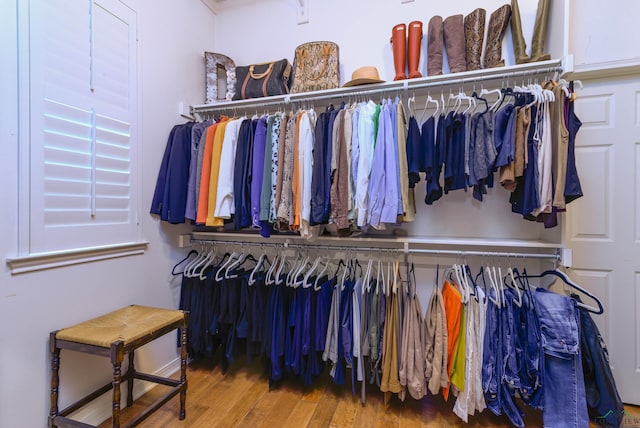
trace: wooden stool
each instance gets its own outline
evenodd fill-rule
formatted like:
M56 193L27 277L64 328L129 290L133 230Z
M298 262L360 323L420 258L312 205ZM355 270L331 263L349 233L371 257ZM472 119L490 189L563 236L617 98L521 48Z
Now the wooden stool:
M140 423L174 396L180 393L180 420L185 419L185 405L187 385L186 377L188 312L132 305L77 325L50 333L51 371L51 408L49 418L49 427L88 427L92 426L66 417L113 388L112 415L112 427L120 428L120 402L121 398L120 385L122 381L127 381L127 408L133 405L133 380L138 379L172 387L170 391L151 405L125 426L132 427ZM112 381L62 410L58 410L60 349L66 349L109 357L113 366L113 376ZM178 328L181 328L181 372L179 380L137 372L134 367L134 350ZM125 354L129 354L129 365L125 375L121 375L121 367Z

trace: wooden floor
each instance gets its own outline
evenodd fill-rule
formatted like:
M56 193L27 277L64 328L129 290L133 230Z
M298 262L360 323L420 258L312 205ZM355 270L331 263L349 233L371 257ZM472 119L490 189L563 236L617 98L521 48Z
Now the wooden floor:
M386 406L382 394L374 388L367 389L367 401L365 405L361 404L359 398L352 397L350 385L335 386L326 371L312 388L306 388L295 379L287 379L279 385L269 390L268 382L262 371L260 364L245 365L244 360L237 360L225 375L213 360L192 363L188 368L188 389L185 421L178 421L179 400L177 396L138 426L147 428L154 427L172 428L253 427L281 428L280 427L455 427L463 426L478 427L512 427L506 417L496 417L488 411L470 418L468 426L459 420L451 410L454 400L450 396L450 403L444 402L441 396L429 396L417 402L408 396L403 404L394 396ZM121 418L122 424L167 391L164 386L158 386L135 402L133 407L125 409ZM526 412L525 426L542 427L541 413L524 408ZM628 417L632 424L623 426L640 428L640 407L627 407ZM112 425L109 419L100 426L107 428Z

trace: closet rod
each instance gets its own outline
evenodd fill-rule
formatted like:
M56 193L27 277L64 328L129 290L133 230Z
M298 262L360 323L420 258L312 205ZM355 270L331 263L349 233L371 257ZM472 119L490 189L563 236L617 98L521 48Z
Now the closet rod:
M461 257L473 256L484 257L518 258L543 259L560 261L560 254L539 253L484 251L423 249L411 248L405 244L404 248L400 248L349 246L327 245L302 244L292 243L277 243L227 240L213 240L191 239L191 244L212 245L220 244L224 245L255 246L264 247L321 250L333 250L371 252L390 252L402 254L420 254L443 255L451 255Z
M436 87L453 86L506 79L506 80L536 76L563 72L563 65L561 60L551 60L532 64L524 64L501 68L477 70L458 73L454 75L448 74L368 85L364 87L343 87L320 91L297 93L275 96L191 106L191 115L219 111L266 107L284 105L295 103L312 103L316 101L333 100L352 96L359 97L411 90L418 90Z

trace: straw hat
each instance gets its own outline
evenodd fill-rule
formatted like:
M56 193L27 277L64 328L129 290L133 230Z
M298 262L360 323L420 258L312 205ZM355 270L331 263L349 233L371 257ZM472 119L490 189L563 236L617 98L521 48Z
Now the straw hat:
M353 71L351 80L343 85L345 87L384 82L380 77L377 68L372 66L363 66Z

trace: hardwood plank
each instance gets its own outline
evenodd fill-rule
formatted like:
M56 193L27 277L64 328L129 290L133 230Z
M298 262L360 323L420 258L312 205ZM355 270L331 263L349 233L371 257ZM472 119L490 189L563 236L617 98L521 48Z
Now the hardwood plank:
M318 402L313 402L302 400L297 403L284 423L282 427L285 428L295 428L304 427L308 426L318 405Z
M330 425L333 415L338 404L338 398L334 392L335 386L333 385L328 385L325 389L325 393L318 402L317 407L308 426L310 428L318 428L331 426Z
M354 424L356 415L358 408L356 407L358 404L352 396L348 396L350 397L345 397L339 400L330 423L330 426L335 428L352 427Z
M361 404L359 395L353 398L349 385L336 386L326 372L314 382L313 387L305 387L299 379L288 376L275 388L269 389L268 381L257 361L246 366L244 359L239 359L230 368L227 373L223 373L214 360L203 360L192 363L188 368L189 385L187 395L186 420L178 421L179 400L174 398L148 418L140 427L177 428L246 427L287 428L310 427L390 427L407 428L424 427L435 428L468 426L472 428L477 427L505 428L512 427L507 417L494 415L488 411L469 417L469 425L463 423L452 411L455 400L445 402L441 396L427 396L420 400L413 400L409 395L403 403L393 394L388 404L384 404L383 395L375 386L367 385L367 397L365 406ZM132 407L123 409L121 417L123 425L168 390L165 386L157 386L134 402ZM521 406L525 413L525 426L542 426L541 412ZM627 426L640 421L640 407L625 406ZM112 425L110 419L99 425L106 428ZM594 423L590 423L591 428L599 427Z

